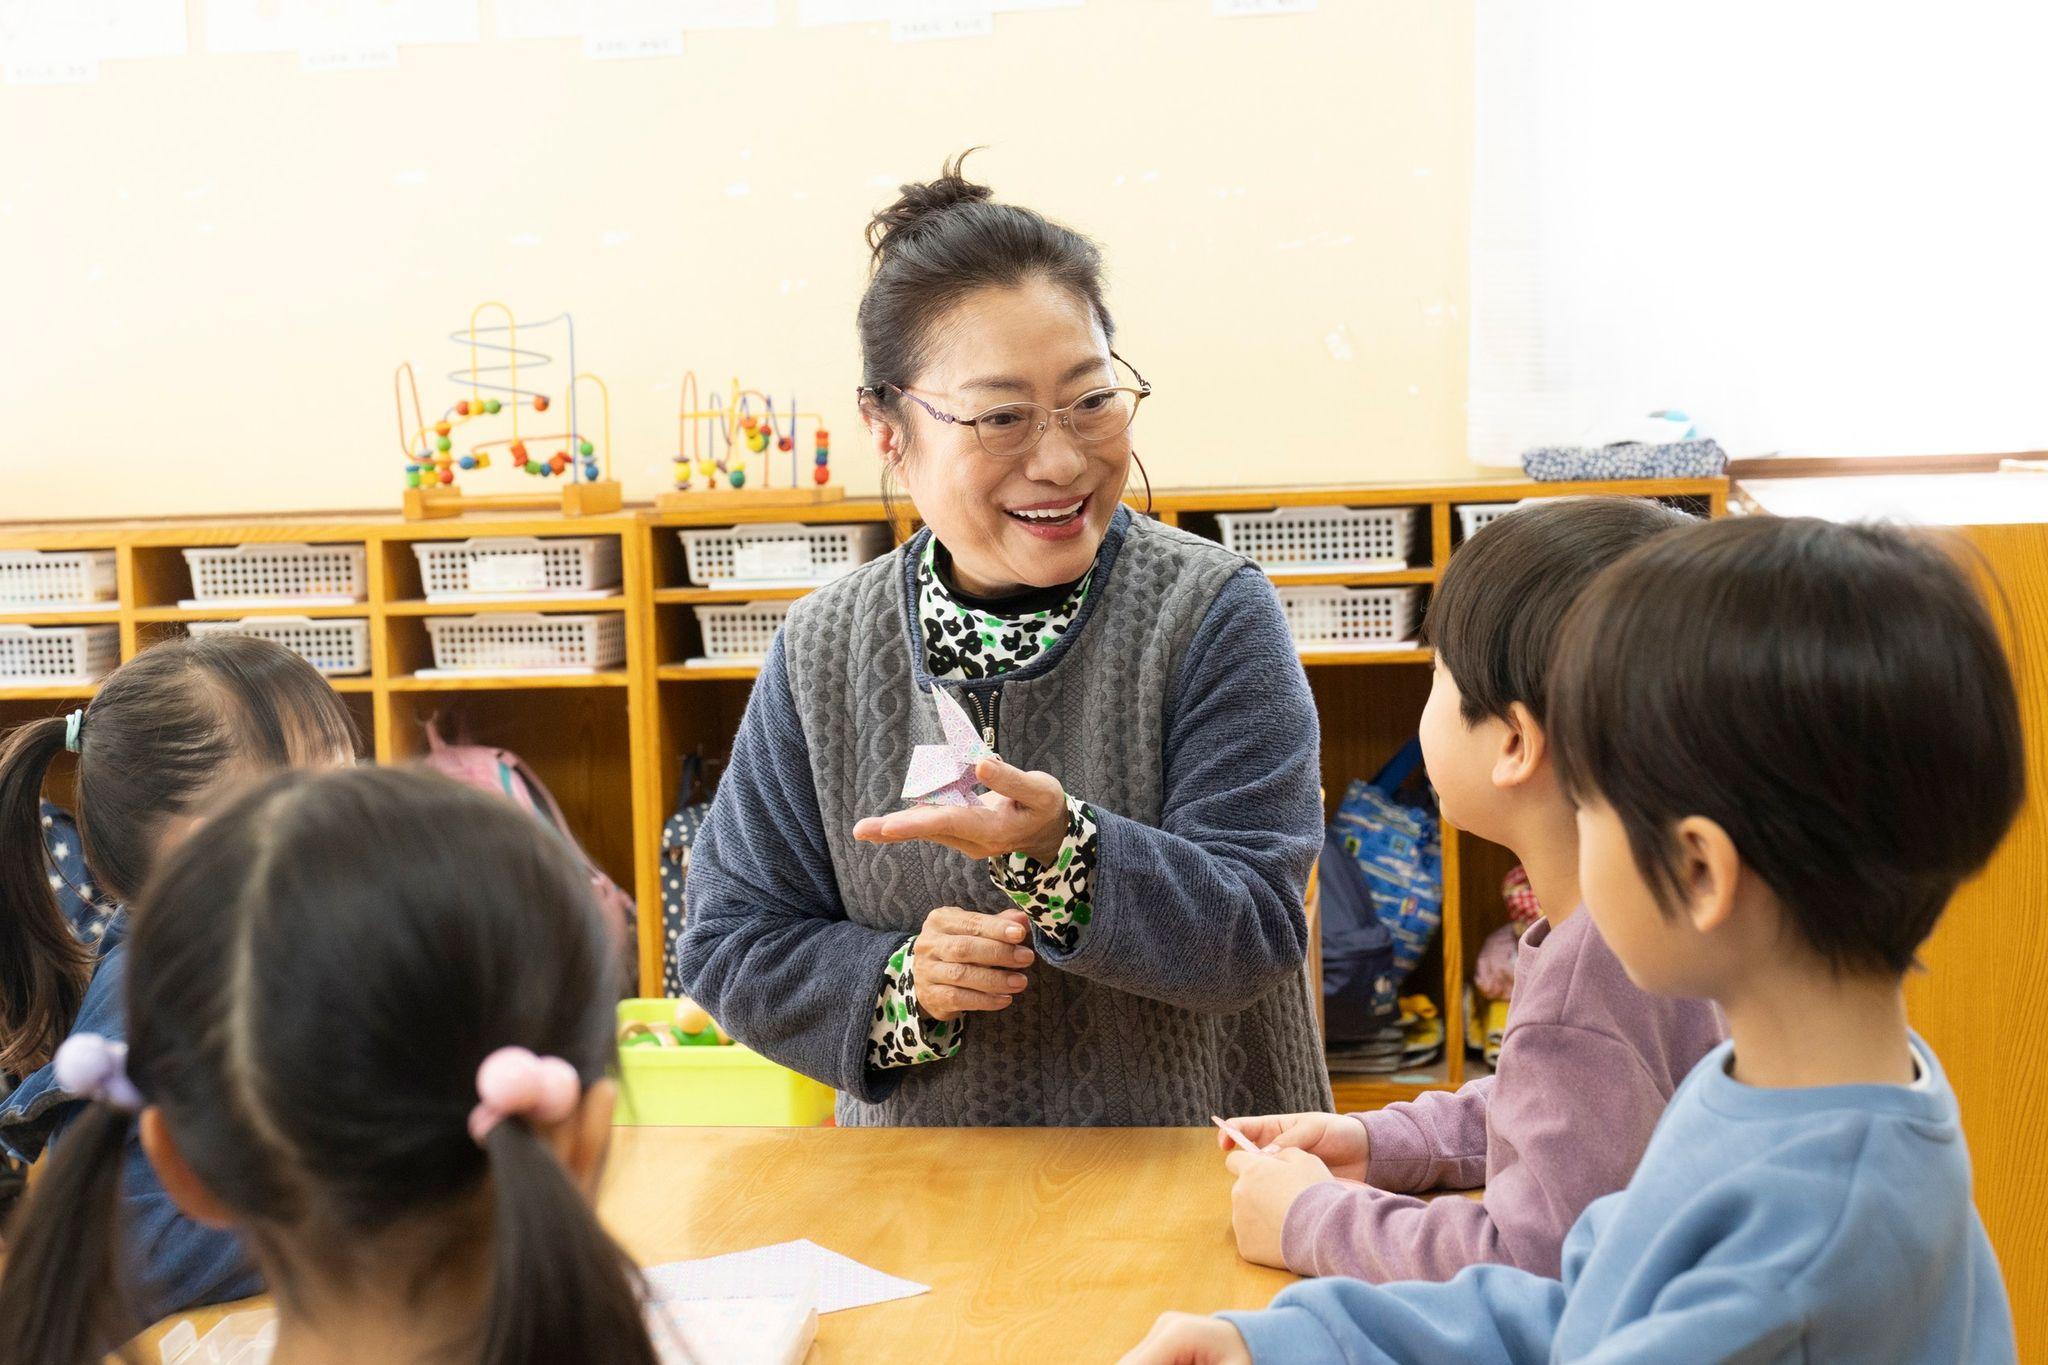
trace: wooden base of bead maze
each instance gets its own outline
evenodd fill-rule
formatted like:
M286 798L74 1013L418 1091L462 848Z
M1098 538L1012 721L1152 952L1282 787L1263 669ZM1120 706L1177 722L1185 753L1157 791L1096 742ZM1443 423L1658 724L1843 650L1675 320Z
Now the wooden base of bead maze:
M458 489L408 489L404 491L403 514L408 522L458 517L467 512L504 511L560 511L564 517L598 516L618 512L623 506L622 485L616 479L566 483L559 492L466 496Z
M737 510L818 506L843 500L846 495L843 486L827 485L820 487L753 490L743 489L718 489L665 492L657 496L655 503L658 510L666 512L683 511L695 512L714 507Z

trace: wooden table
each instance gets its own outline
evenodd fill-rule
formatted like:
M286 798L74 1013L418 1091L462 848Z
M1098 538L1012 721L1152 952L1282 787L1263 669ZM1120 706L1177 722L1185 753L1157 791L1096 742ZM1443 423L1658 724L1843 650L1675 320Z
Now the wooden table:
M600 1208L607 1224L642 1265L712 1255L804 1237L880 1270L931 1285L928 1295L822 1316L813 1360L1112 1360L1141 1338L1159 1312L1264 1307L1294 1276L1247 1264L1236 1255L1228 1220L1229 1179L1211 1129L734 1129L618 1128ZM202 1331L239 1304L188 1315ZM164 1325L146 1336L148 1361Z

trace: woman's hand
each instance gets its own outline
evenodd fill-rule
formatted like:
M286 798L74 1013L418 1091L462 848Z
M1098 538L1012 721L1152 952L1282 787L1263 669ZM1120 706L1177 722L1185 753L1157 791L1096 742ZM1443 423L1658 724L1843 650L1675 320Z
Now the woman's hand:
M935 1020L948 1022L967 1012L1003 1010L1028 982L1021 969L1033 963L1034 953L1023 945L1028 932L1026 915L1016 909L993 915L942 906L930 912L913 945L913 979L918 1008Z
M989 791L976 806L925 806L859 821L852 831L856 840L876 844L894 844L915 841L936 842L978 860L1022 852L1045 864L1054 861L1065 839L1068 815L1063 785L1048 773L1024 771L993 757L977 765L976 777Z
M1122 1358L1120 1365L1250 1365L1251 1356L1242 1335L1235 1326L1220 1318L1169 1312L1160 1316L1144 1340Z
M1286 1149L1274 1155L1233 1152L1225 1163L1238 1178L1232 1192L1232 1225L1240 1254L1246 1261L1288 1270L1283 1254L1283 1229L1289 1207L1304 1189L1335 1178L1322 1161L1298 1149Z
M1231 1123L1251 1142L1263 1149L1298 1149L1318 1158L1334 1176L1364 1182L1369 1163L1369 1139L1366 1127L1360 1120L1325 1112L1305 1112L1230 1119ZM1218 1145L1230 1150L1228 1139L1219 1131Z

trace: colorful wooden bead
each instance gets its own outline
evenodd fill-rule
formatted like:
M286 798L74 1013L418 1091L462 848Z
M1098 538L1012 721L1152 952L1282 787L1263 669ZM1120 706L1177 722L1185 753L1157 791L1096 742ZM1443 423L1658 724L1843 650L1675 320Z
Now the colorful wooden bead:
M551 459L549 463L556 474L561 474L569 467L570 458L566 452L558 452Z
M455 476L453 469L442 469L438 475L438 481L443 485L453 484Z
M490 458L487 452L477 452L474 457L476 464L479 469L488 469L490 466Z
M592 442L586 439L579 440L578 451L584 457L591 457L594 453L594 446Z
M737 489L744 486L746 479L746 474L744 468L733 468L727 473L731 487Z
M777 447L780 452L785 453L789 453L793 451L794 445L794 439L788 436L784 436L777 439Z
M545 467L537 461L528 460L524 466L525 472L531 475L538 476Z
M829 482L830 474L829 468L820 463L814 470L813 478L815 483L822 486Z
M459 459L457 463L462 470L467 471L473 470L478 466L475 457L466 455Z
M500 412L502 406L499 400L495 399L490 399L484 401L483 410L486 414L496 414Z
M407 471L406 478L408 488L415 489L421 487L421 472L417 469L411 469Z
M449 436L445 435L436 436L435 445L437 450L444 452L448 451L451 447L452 442Z
M716 473L716 467L714 461L707 459L699 459L697 466L699 474L708 480Z
M509 452L516 460L525 461L527 457L527 448L524 442L515 440L508 447Z
M536 395L533 400L533 406L535 411L540 412L546 411L549 405L549 399L544 395Z
M818 448L829 448L829 432L823 428L818 428L815 433L815 443Z
M471 409L470 402L466 401L458 401L455 407L455 411L458 416L469 416Z
M450 433L452 428L452 424L446 421L442 421L435 424L434 430L436 435L442 437L447 437Z

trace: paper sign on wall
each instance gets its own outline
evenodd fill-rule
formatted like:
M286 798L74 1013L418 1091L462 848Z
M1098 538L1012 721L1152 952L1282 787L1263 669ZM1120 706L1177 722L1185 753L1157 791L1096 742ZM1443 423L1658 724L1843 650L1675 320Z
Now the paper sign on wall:
M219 54L297 52L314 55L356 53L403 45L474 43L482 39L478 0L208 0L205 9L207 50Z
M680 43L671 54L599 52L591 49L689 31L773 27L776 21L775 0L499 0L495 7L496 37L506 40L549 39L586 39L586 55L680 55Z
M1214 0L1214 14L1218 17L1249 17L1304 13L1314 11L1317 7L1316 0Z
M75 66L116 59L180 56L187 52L185 0L0 0L0 61L11 65Z
M890 25L891 40L895 42L914 42L969 37L987 37L993 34L993 14L988 11L959 11L943 10L923 14L901 15L892 19Z

